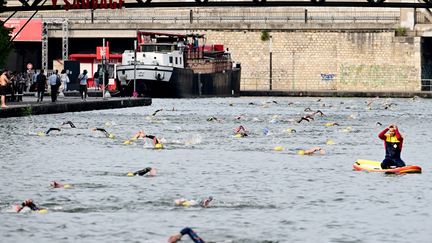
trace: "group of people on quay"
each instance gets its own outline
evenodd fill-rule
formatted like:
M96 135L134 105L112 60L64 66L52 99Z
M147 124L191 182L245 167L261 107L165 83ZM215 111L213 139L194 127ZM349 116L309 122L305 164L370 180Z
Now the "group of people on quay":
M23 92L34 92L38 103L43 101L44 96L46 91L50 93L52 102L56 102L58 96L64 96L64 92L68 90L68 84L70 84L70 78L64 68L59 74L59 70L55 70L48 72L44 69L40 70L28 70L24 72L13 72L4 68L1 72L0 83L1 108L7 108L6 101L17 102L22 101ZM77 81L79 84L79 91L82 101L86 101L88 96L89 76L88 71L84 69L78 76ZM106 76L102 77L97 70L93 75L93 85L95 90L99 90L102 83L102 79L108 80L108 72L104 72ZM126 86L128 85L120 79L118 83L119 92L122 97L131 95Z
M61 95L67 90L67 86L70 81L68 76L65 70L62 70L59 74L58 70L54 70L51 74L47 76L44 70L29 70L25 72L12 72L6 69L1 71L0 82L1 108L7 108L6 101L6 96L10 96L9 101L16 102L22 101L23 92L37 92L37 102L42 102L46 90L50 91L51 95L51 101L56 102L59 94Z

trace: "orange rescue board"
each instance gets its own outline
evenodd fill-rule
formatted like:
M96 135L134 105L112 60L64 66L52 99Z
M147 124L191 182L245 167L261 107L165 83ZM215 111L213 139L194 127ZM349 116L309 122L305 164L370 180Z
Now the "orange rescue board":
M382 169L381 166L381 162L368 160L358 159L353 165L354 170L358 171L379 172L389 173L393 174L412 173L421 173L422 171L421 167L416 165L407 165L407 166L388 169Z

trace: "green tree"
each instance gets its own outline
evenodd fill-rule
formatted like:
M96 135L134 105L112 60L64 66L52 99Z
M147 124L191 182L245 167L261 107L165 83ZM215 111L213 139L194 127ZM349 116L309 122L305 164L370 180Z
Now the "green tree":
M0 21L1 26L0 27L0 67L2 68L4 65L7 59L12 48L12 43L10 40L11 38L12 28L7 28L2 24L4 24L3 21Z

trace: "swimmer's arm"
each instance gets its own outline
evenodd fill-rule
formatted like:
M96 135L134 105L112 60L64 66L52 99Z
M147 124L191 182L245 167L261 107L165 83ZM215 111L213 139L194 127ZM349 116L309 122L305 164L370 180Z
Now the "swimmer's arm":
M142 176L151 171L152 168L151 167L147 167L147 168L134 172L134 175L137 175Z
M101 128L96 128L92 130L96 131L100 131L104 133L106 137L109 137L109 134L105 129Z
M204 240L201 239L191 228L187 227L183 229L182 229L180 233L182 236L186 234L188 234L191 239L192 239L194 243L205 243Z
M34 211L39 210L39 207L38 207L32 202L27 205L30 209Z
M153 135L145 135L146 138L152 139L154 144L158 144L161 142Z
M44 133L48 135L50 132L55 130L56 131L62 131L58 128L50 128Z
M20 205L18 209L15 211L18 213L25 207L22 205Z

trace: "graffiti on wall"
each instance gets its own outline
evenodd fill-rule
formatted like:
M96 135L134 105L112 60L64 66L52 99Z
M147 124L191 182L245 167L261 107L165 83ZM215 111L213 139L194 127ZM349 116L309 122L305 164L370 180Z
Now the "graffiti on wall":
M336 74L329 74L321 73L320 76L321 76L321 80L325 82L329 82L333 81L336 76Z
M379 87L394 83L403 84L407 84L411 80L415 79L416 72L415 68L411 66L391 65L348 65L342 64L340 67L340 73L339 78L340 84L347 85L362 85L365 87Z

